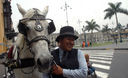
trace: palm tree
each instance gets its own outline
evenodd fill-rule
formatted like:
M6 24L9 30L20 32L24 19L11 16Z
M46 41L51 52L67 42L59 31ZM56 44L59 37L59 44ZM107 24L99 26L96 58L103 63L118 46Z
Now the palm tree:
M105 19L109 18L110 20L112 16L115 15L116 21L116 26L118 26L118 20L117 13L121 13L126 14L128 15L128 11L127 10L120 7L122 3L120 2L119 2L115 4L111 3L108 3L109 6L111 6L103 11L107 13L106 14L104 18ZM120 34L120 29L118 29L118 33ZM119 34L119 37L121 40L120 36Z
M127 10L120 7L122 3L120 2L119 2L115 4L112 3L108 3L109 6L111 6L103 11L107 13L106 14L104 18L105 19L109 18L110 20L113 15L115 15L116 19L116 23L118 26L118 22L117 13L122 13L128 15L128 11Z
M104 33L105 36L106 34L109 42L109 36L111 28L108 27L108 25L102 25L104 26L101 31Z
M125 27L125 26L120 24L119 22L117 27L115 27L115 31L116 30L120 29L120 31L124 31Z
M90 21L86 21L87 25L86 24L85 31L86 31L90 32L91 30L91 44L93 40L93 31L95 30L99 31L100 26L97 24L96 23L93 19Z

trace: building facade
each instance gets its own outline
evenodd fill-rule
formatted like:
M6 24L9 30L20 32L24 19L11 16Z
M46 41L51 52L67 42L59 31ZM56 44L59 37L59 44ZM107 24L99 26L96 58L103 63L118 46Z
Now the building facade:
M79 37L75 42L75 46L78 46L76 45L81 46L83 41L85 41L85 34L86 36L86 42L91 42L91 38L94 44L95 43L103 43L109 41L107 40L112 41L113 40L113 36L112 38L111 34L106 35L105 33L99 32L94 32L93 34L93 38L91 37L91 33L84 33L86 34L82 33L83 34L74 33ZM59 34L60 33L54 33L50 35L50 37L51 45L56 46L57 46L57 44L55 40L56 38Z

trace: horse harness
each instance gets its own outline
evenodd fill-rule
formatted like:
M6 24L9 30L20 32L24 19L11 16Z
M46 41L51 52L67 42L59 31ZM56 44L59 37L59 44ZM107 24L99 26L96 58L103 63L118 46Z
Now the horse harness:
M50 42L47 37L42 35L40 36L38 36L29 41L27 38L27 31L30 29L23 23L22 22L22 21L31 20L35 20L36 21L34 29L39 32L43 31L44 29L42 25L40 24L40 20L48 20L52 21L49 23L48 30L48 34L50 34L56 30L54 23L52 19L45 19L43 15L41 15L36 11L38 10L34 8L35 12L35 14L31 17L33 18L26 18L19 21L18 29L20 33L24 35L27 42L27 45L30 47L27 49L30 49L30 51L33 55L33 52L31 52L31 48L30 45L34 42L36 42L40 40L45 40L49 45L50 43ZM18 68L22 68L34 66L35 64L34 58L31 58L21 59L19 55L19 53L18 51L17 60L13 60L8 62L7 64L6 62L6 66L12 68L13 69ZM27 72L21 71L25 74L29 74L32 73L35 67L34 67L31 72ZM56 64L54 60L53 63L55 63ZM17 50L19 51L18 47Z

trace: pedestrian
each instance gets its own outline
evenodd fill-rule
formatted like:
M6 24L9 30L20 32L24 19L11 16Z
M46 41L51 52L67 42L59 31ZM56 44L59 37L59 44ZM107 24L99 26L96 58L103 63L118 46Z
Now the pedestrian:
M90 42L90 46L92 46L92 42Z
M82 46L83 49L85 46L85 41L83 41Z
M70 26L65 26L61 28L60 31L59 36L57 36L56 40L59 44L59 48L55 50L54 50L51 52L57 65L53 65L52 68L52 78L86 78L88 70L86 61L84 57L84 54L80 51L82 50L75 49L73 48L74 44L74 42L77 38L78 40L78 35L77 37L74 33L74 28Z
M90 42L88 41L87 40L88 48L90 46Z

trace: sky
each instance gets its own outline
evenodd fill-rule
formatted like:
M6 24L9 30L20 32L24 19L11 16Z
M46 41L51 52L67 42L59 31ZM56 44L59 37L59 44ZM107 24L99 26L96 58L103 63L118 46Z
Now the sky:
M16 4L18 3L19 4L27 11L28 10L31 8L37 8L42 11L44 11L43 10L45 6L49 6L49 10L47 16L47 18L53 19L54 23L55 23L56 29L55 33L59 33L61 27L66 26L67 24L66 11L64 10L65 8L65 1L69 7L67 9L68 21L70 26L73 26L76 31L78 31L78 33L82 33L83 24L84 26L88 25L84 22L87 21L91 21L93 18L99 26L100 24L101 30L103 27L103 25L109 24L107 25L111 28L114 28L116 25L115 17L113 16L110 20L108 19L104 20L105 13L104 10L109 7L108 3L110 2L114 3L118 2L122 2L122 3L121 7L127 9L128 9L128 0L11 0L12 12L12 16L13 25L16 31L17 31L17 25L19 21L19 19L22 19L22 15L19 12ZM128 23L128 16L123 14L118 13L118 19L121 24L126 26ZM78 21L79 19L80 23Z

